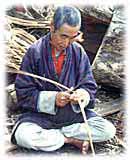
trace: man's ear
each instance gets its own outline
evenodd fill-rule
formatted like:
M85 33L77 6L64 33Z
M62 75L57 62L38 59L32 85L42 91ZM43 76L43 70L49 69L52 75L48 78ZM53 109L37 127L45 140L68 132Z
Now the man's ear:
M50 26L50 31L53 32L54 32L55 28L54 30L54 25L53 21L51 21Z

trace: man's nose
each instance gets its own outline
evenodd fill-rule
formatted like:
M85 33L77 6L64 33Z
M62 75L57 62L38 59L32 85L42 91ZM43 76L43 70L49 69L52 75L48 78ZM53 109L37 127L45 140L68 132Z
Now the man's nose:
M68 46L71 42L70 38L65 38L64 41L64 45Z

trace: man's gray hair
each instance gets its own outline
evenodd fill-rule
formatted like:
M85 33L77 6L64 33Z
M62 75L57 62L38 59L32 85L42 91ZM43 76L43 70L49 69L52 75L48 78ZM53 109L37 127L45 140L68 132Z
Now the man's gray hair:
M62 25L66 23L67 24L70 26L74 27L79 26L81 26L81 16L80 12L77 8L69 6L61 6L57 8L54 14L54 15L53 19L54 25L55 30L58 30Z

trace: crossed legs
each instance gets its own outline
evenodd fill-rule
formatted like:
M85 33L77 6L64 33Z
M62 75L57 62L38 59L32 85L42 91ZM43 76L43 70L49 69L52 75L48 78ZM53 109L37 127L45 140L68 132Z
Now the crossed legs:
M20 124L15 133L15 138L18 145L27 148L31 148L37 150L49 151L53 151L58 149L62 147L65 143L68 143L73 145L79 148L83 154L87 153L87 151L89 147L89 138L87 134L86 128L84 123L79 123L73 124L69 126L63 127L60 129L49 129L49 130L41 128L41 127L34 123L27 122L23 122L25 123ZM88 123L91 130L93 142L99 142L108 140L114 137L116 130L114 126L108 121L103 118L99 117L93 117L88 120Z

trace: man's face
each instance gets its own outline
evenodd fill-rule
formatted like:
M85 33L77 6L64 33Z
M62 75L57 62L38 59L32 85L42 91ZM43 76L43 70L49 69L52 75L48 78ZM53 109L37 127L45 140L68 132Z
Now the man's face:
M51 30L51 42L53 47L56 48L57 51L61 51L68 47L68 45L74 41L76 41L74 40L78 37L76 36L79 36L79 31L80 27L78 26L74 27L70 26L65 23L66 24L64 24L60 27L61 28L52 32Z

